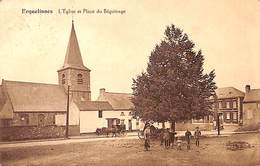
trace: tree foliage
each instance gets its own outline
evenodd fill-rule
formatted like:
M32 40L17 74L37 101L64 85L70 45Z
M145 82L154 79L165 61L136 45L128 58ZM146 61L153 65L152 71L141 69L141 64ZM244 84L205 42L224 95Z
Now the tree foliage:
M216 85L214 81L215 75L214 70L208 73L204 73L203 68L204 57L201 50L197 51L195 49L195 45L183 31L173 25L166 27L164 39L157 45L156 45L149 58L148 66L146 71L137 76L137 78L133 80L132 88L134 97L131 99L135 107L136 115L145 120L152 120L156 122L177 121L189 120L193 118L200 118L210 114L211 104L209 98L214 95Z

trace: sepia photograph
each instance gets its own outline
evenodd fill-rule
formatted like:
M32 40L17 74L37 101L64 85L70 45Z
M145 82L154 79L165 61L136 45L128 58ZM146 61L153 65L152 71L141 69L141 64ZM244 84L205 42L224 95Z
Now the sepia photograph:
M82 166L209 166L260 166L260 0L220 0L216 1L200 0L166 0L162 1L134 0L59 0L55 1L15 0L0 0L0 166Z

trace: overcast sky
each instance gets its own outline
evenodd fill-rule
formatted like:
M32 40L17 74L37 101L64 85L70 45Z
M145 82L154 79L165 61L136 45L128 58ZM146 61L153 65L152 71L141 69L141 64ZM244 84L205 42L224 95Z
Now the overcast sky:
M127 10L125 14L74 14L75 28L85 66L91 69L91 81L92 99L96 99L100 87L112 92L131 92L132 79L145 70L150 53L155 46L162 38L166 26L172 24L184 30L195 43L197 48L201 49L205 57L204 71L215 69L217 86L221 87L232 86L244 91L244 86L249 83L252 88L260 88L260 0L219 0L215 1L203 0L155 0L151 1L131 0L126 1L120 0L89 0L81 2L69 0L65 1L35 1L1 0L0 5L0 79L33 82L50 83L57 84L57 70L61 68L63 64L71 26L72 15L59 14L57 10L65 8L75 10L90 9L88 10L107 9ZM44 9L53 10L53 14L22 14L22 9Z

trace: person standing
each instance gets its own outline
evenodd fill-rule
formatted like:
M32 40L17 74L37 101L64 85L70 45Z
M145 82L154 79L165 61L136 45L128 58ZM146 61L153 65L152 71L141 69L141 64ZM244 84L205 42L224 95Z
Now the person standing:
M199 141L201 134L201 130L200 132L199 127L196 127L196 129L194 135L195 140L196 144L196 146L200 147L199 146Z
M169 129L166 129L164 133L164 137L163 135L164 138L163 138L165 142L165 147L167 150L170 146L170 136Z
M150 126L149 125L147 126L146 127L144 131L144 140L145 138L144 146L146 151L148 151L150 148L150 137L151 131L150 130Z
M160 138L160 145L162 146L164 142L164 129L161 129L160 132L160 136L159 134Z
M190 131L187 129L186 133L185 131L185 136L187 143L187 148L189 151L190 147L190 143L191 135L192 135Z
M173 130L171 128L170 133L170 143L172 148L173 148L175 139L175 135L178 134Z

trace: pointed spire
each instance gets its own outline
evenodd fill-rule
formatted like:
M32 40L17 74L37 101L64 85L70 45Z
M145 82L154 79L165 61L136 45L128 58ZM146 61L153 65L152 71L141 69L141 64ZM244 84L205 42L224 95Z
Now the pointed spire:
M68 68L68 67L72 68L83 69L89 70L84 66L80 51L76 34L74 27L74 20L72 20L72 26L69 40L66 53L65 59L64 63L63 68Z

